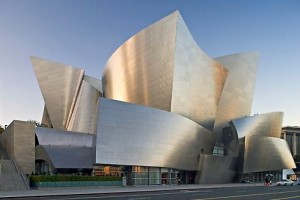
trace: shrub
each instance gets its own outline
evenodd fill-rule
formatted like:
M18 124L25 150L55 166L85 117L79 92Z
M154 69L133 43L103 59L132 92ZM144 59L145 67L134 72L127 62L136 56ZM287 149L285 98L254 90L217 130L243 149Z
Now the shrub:
M59 182L76 181L121 181L122 179L122 177L112 176L76 176L58 175L34 175L30 176L30 181L33 182Z

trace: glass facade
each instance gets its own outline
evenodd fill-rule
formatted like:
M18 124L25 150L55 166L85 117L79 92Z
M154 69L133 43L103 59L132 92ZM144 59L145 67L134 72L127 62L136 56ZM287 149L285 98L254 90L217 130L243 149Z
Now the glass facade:
M42 160L36 160L35 163L35 169L36 173L41 175L52 174L52 171L49 165L46 161Z
M149 185L160 185L160 172L159 168L151 167L149 167Z
M300 135L296 135L296 155L298 155L299 157L300 153Z
M260 183L264 182L266 177L273 183L275 183L278 181L282 180L282 171L280 170L275 170L273 171L268 171L260 172L250 173L242 174L238 175L237 182L254 183Z
M287 175L294 179L300 179L299 176L300 178L300 127L283 127L282 130L282 137L285 138L293 156L294 160L296 164L296 168L292 169L295 173L295 175Z
M132 184L135 185L171 185L178 184L178 177L179 171L175 169L165 168L151 167L133 166L132 169Z
M184 176L190 175L189 176L195 176L194 171L193 173L185 171L180 171L176 169L168 168L153 167L137 166L113 166L95 165L93 169L93 175L98 176L127 176L127 185L167 185L186 184L186 183L190 184L194 184L194 177L190 178L192 181L186 182L187 178Z
M293 149L293 135L295 134L291 133L286 133L286 140L290 149L292 153L293 154L294 154Z
M93 166L93 170L92 174L95 176L122 176L123 171L124 171L123 167L119 166L107 166L99 165L95 165Z
M149 183L149 174L148 167L138 166L133 166L132 169L132 183L135 185L148 185Z

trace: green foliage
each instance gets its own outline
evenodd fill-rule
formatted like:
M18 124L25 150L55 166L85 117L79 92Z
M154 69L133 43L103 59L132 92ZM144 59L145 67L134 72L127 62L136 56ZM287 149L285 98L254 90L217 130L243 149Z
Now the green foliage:
M30 122L34 123L36 127L47 127L47 125L41 123L35 120L27 120L27 122Z
M0 135L4 130L4 129L0 124Z
M77 181L121 181L122 179L121 177L111 176L71 176L53 175L34 175L30 176L30 181L33 182L60 182Z

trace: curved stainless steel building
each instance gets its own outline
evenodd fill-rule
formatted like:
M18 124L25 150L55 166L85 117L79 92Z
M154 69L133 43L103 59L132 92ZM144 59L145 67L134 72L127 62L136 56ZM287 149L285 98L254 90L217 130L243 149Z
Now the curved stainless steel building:
M177 184L179 179L183 183L219 183L232 182L237 175L255 172L263 173L268 171L294 168L295 164L286 142L279 137L284 113L278 112L250 116L254 92L259 54L255 52L236 54L212 59L198 46L178 11L177 11L149 26L130 38L115 51L106 63L101 81L85 75L84 70L34 57L31 58L45 103L44 113L42 123L49 128L36 128L36 160L48 163L52 171L59 169L95 168L102 170L100 174L110 174L109 169L115 169L114 173L126 175L130 184Z
M212 154L215 140L213 133L209 130L202 127L193 121L174 113L164 111L135 104L131 104L118 101L100 98L99 102L98 127L99 133L97 134L96 159L96 163L111 164L151 166L156 166L189 170L197 170L200 153L207 154Z
M273 113L268 113L257 115L242 118L235 120L232 121L232 122L237 133L239 138L242 138L248 136L254 136L275 137L280 138L281 134L281 130L283 118L283 112L271 112Z
M273 113L268 113L246 117L231 121L234 127L234 131L237 135L240 140L241 147L240 151L241 155L240 164L240 170L244 173L274 170L278 169L279 166L283 168L295 168L296 166L286 141L280 138L281 134L281 129L283 117L283 112L271 112Z
M194 40L178 11L174 13L146 28L132 37L116 50L106 63L102 79L106 98L138 104L173 112L186 117L192 120L206 128L213 130L214 122L218 105L226 79L228 71L224 66L208 56L200 49Z
M229 71L222 93L219 104L217 110L216 120L214 126L214 132L220 136L224 127L227 127L229 122L233 120L247 116L251 115L251 110L253 99L255 86L257 66L258 65L259 53L255 52L250 52L246 53L242 53L225 56L214 59L218 62L223 64Z
M53 62L35 57L31 57L32 64L45 102L45 105L42 123L50 127L63 130L83 132L96 134L96 130L97 106L98 99L101 95L100 88L101 90L101 81L91 77L84 75L84 70L76 68L66 65Z

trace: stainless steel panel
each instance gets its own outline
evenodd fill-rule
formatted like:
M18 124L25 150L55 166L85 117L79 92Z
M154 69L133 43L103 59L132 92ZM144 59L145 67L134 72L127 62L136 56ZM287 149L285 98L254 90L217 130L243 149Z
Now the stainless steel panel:
M174 56L175 52L176 28L177 18L178 12L175 12L141 31L129 39L116 50L106 63L102 79L103 83L103 88L106 98L144 105L168 111L170 111L173 80Z
M85 80L83 80L81 84L80 90L78 95L76 99L76 101L70 120L68 124L67 130L72 131L89 133L96 134L97 115L98 99L100 95L100 93L96 88L92 86Z
M40 145L61 145L70 146L82 146L91 147L95 146L95 141L94 143L95 136L92 134L80 133L76 132L64 131L56 129L38 127L37 126L35 130L36 136Z
M84 163L91 163L83 159L89 159L101 164L134 165L175 168L185 170L198 170L197 183L216 183L231 182L238 161L240 173L274 170L296 167L285 140L279 139L283 113L279 112L250 116L259 54L255 52L238 54L212 59L203 52L197 45L178 11L144 29L129 39L114 52L105 65L102 81L85 75L83 70L33 57L31 59L45 102L43 122L58 129L36 128L36 135L41 146L37 146L37 158L42 158L52 163L53 167L73 167L63 160L66 156L68 161L79 168L80 164L76 159L76 151L83 151L78 158ZM216 141L229 150L228 156L218 157L211 155ZM225 132L232 137L226 145L222 141ZM67 129L89 133L97 133L97 135L63 131ZM102 92L106 98L98 99ZM238 159L239 152L243 155Z
M198 46L182 18L180 15L178 15L176 41L175 58L173 82L171 111L188 118L194 121L204 127L213 130L214 123L216 115L217 108L227 75L228 71L226 68L212 59L198 47Z
M31 61L42 93L47 109L50 119L54 128L65 130L70 116L70 112L73 108L80 84L83 77L84 72L83 70L66 65L61 64L34 57L31 57Z
M201 152L205 154L212 154L214 143L214 134L210 131L202 127L196 123L186 118L179 115L161 110L123 102L100 98L98 121L98 126L96 150L96 162L104 164L133 165L166 167L189 170L197 170L199 156Z
M239 138L241 138L247 136L251 136L258 135L256 136L275 137L280 138L281 134L281 130L283 119L283 112L271 112L273 113L268 113L256 115L248 117L241 118L236 120L233 120L232 122L235 128Z
M243 173L255 172L264 171L275 170L288 169L297 168L294 161L287 143L285 140L278 138L271 137L251 136L247 136L245 139L244 162L243 165Z
M214 132L220 136L222 132L222 128L229 126L229 122L236 119L247 116L251 115L251 110L254 92L255 87L256 75L257 68L259 57L259 53L255 52L248 53L242 53L216 58L214 59L218 62L224 65L229 71L229 73L223 89L219 104L217 109L217 113L214 128Z
M218 104L227 75L227 69L206 55L197 45L180 15L177 11L150 26L133 36L118 48L106 63L103 78L103 82L105 97L108 98L152 107L177 113L190 119L211 130L213 129L214 121Z
M199 164L198 170L195 182L199 184L203 183L204 184L228 183L233 182L234 177L236 173L237 165L237 157L223 156L217 156L207 155L201 154Z
M100 92L103 93L102 85L102 81L98 79L85 75L84 76L84 80L89 83L89 84L95 88Z
M42 120L41 123L46 126L46 127L51 128L53 127L51 121L49 114L47 110L46 106L45 104L44 109Z
M39 145L35 147L36 160L45 160L51 166L52 170L59 168L62 169L62 168L69 169L92 169L95 162L95 148L90 147L66 146L45 145L43 146Z

